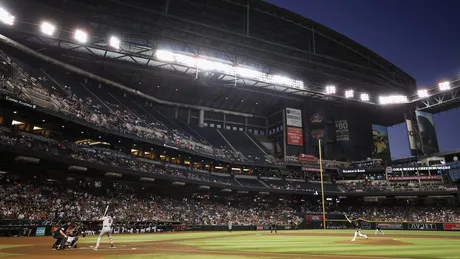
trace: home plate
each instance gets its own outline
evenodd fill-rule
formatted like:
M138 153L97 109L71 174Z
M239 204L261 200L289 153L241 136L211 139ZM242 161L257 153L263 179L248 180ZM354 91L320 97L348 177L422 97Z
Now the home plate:
M132 250L136 250L136 248L132 248Z

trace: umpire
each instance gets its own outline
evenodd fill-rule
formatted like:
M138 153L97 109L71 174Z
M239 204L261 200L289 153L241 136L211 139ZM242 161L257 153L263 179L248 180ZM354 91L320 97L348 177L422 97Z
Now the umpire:
M63 240L67 240L68 237L66 233L68 229L71 225L71 221L69 219L66 223L66 224L63 225L52 234L53 239L56 239L56 241L53 246L52 248L55 249L59 250L60 249L65 247L61 247L61 243Z

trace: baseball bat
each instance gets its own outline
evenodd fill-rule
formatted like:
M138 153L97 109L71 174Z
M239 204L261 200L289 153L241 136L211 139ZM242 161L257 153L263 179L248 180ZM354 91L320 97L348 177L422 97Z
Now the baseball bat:
M346 216L348 215L344 215L350 224L351 223L353 222Z
M103 217L105 217L108 211L109 207L109 206L108 204L103 215Z

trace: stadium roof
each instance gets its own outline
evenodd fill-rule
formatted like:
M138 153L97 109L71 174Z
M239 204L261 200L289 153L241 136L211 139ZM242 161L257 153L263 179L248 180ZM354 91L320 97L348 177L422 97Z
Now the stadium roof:
M141 82L142 90L154 94L157 98L180 102L185 101L245 112L261 113L256 108L234 102L251 98L247 103L252 104L264 102L281 106L283 102L302 101L296 94L332 101L340 101L322 94L325 85L332 84L342 90L348 89L368 93L375 98L382 94L412 94L415 90L415 80L400 69L368 49L346 37L313 21L263 1L229 0L161 0L156 1L80 0L8 0L4 4L17 16L14 28L5 35L44 53L86 68L92 63L92 72L116 75L120 82L127 83L134 87ZM267 82L235 79L235 84L219 73L196 74L197 80L191 76L196 73L189 67L167 65L155 61L155 50L169 50L189 55L196 55L253 68L268 74L278 74L297 80L302 80L306 87L304 91L288 87L283 88ZM57 37L45 37L36 29L43 20L54 22L60 31ZM77 44L73 38L73 31L78 28L89 33L89 41L85 44ZM123 41L123 52L115 51L106 43L113 34ZM174 92L186 92L182 87L200 95L202 99L190 100L189 95L181 96ZM154 91L158 85L166 87L161 91ZM234 104L224 104L227 97ZM284 100L277 100L280 96L288 98ZM264 93L264 98L254 93ZM180 82L174 78L186 79ZM219 85L228 87L215 88Z

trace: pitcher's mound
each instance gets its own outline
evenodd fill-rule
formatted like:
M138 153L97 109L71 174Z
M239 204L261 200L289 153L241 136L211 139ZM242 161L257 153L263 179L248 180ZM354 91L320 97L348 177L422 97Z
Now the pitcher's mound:
M412 245L412 243L407 242L403 242L398 240L383 238L378 239L376 238L372 238L370 239L358 239L355 241L354 242L350 240L342 241L336 241L336 243L343 244L357 244L376 245Z

